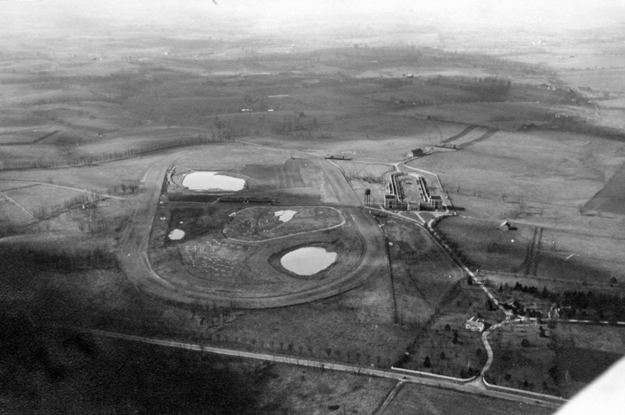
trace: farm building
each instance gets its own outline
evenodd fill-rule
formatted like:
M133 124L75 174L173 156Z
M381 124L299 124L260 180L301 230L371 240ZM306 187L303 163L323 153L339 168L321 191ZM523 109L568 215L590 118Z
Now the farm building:
M483 319L481 319L474 317L472 317L466 321L465 325L465 329L473 331L477 331L480 332L484 330L485 326Z

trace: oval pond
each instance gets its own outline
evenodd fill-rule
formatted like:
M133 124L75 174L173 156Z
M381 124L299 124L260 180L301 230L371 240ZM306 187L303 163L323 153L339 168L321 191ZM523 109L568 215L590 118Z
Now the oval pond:
M290 252L283 256L280 261L283 267L292 272L299 275L310 276L325 269L335 262L337 257L337 252L328 252L326 249L317 247L304 247Z
M182 230L178 229L174 229L169 233L168 238L171 240L179 240L183 238L185 234L186 233Z
M194 172L186 175L181 184L191 190L218 190L235 191L242 190L245 185L245 180L229 176L217 174L220 172L202 171L204 172Z

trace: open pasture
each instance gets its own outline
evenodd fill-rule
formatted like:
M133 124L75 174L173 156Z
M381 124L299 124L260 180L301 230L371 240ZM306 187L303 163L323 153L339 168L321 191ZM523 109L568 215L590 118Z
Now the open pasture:
M0 145L13 144L11 145L23 144L27 144L35 142L41 142L45 140L48 140L58 133L59 129L54 125L44 126L46 125L41 125L34 128L4 128L0 129Z
M583 86L590 87L596 91L617 92L625 92L625 87L622 81L625 77L625 69L620 68L618 69L596 69L577 71L562 72L561 75L564 80L569 83L578 86ZM620 57L621 62L620 66L622 67L622 57Z
M416 413L414 409L418 408L418 415L464 415L469 414L498 415L502 414L519 415L531 414L536 415L548 415L553 413L553 409L534 406L472 394L412 384L407 384L400 391L385 411L390 414L403 415L412 415Z
M67 127L81 130L85 130L91 133L101 133L134 127L139 121L123 110L119 105L102 101L82 101L79 103L58 103L41 105L37 107L37 111L38 115L52 121Z
M47 166L51 164L62 165L72 161L72 157L58 147L40 144L27 144L22 146L0 146L0 170L27 167L33 167L38 165Z
M552 329L552 333L559 339L562 345L574 345L581 349L589 349L607 353L623 355L625 350L625 328L621 327L599 325L583 324L563 324L558 324L556 328Z
M176 170L178 166L191 170L224 171L228 171L242 169L252 160L257 164L267 165L280 164L284 163L286 158L290 157L291 151L287 149L275 148L265 148L259 149L257 145L236 144L222 143L212 143L202 147L202 151L196 151L182 152L176 162Z
M57 89L36 91L36 90L25 91L17 85L13 87L8 87L4 86L0 88L3 92L0 102L0 106L33 106L58 102L69 102L67 101L77 102L85 100L93 100L94 96L88 91L80 89Z
M545 337L540 336L540 325L532 322L523 324L517 323L507 324L490 333L488 339L494 354L494 361L486 375L488 382L503 386L562 396L563 390L557 377L552 376L553 368L557 361L557 353L552 347L557 344L553 331L545 324L541 325L545 331Z
M584 262L587 259L591 258L599 262L603 262L606 267L613 266L615 272L620 273L619 271L625 263L623 252L625 248L625 240L619 232L586 233L580 230L579 232L572 231L570 232L553 229L545 229L542 238L542 247L541 251L563 258L571 256L566 262L572 261L574 264L578 261Z
M349 362L380 367L388 367L401 356L414 337L414 330L395 323L392 302L392 291L390 278L384 272L373 276L357 289L338 293L332 298L286 308L277 308L262 310L245 310L240 312L238 317L223 325L219 331L221 338L236 338L255 339L253 347L257 350L274 351L339 362Z
M320 156L326 156L334 154L344 154L355 159L353 161L363 161L387 163L407 158L410 150L433 144L458 133L463 130L466 126L423 120L417 120L410 117L386 116L356 117L334 122L330 125L322 125L312 132L312 138L294 140L289 137L283 137L269 136L245 138L246 141L270 147L281 147L283 151L296 152L300 150ZM393 134L382 134L380 123L393 129ZM378 128L378 133L372 132Z
M580 254L572 254L568 252L551 252L547 246L544 251L539 253L537 261L537 274L546 277L550 276L555 278L567 280L574 282L581 283L582 287L587 283L595 285L603 286L608 289L607 285L614 278L616 282L625 282L625 274L623 271L623 260L622 256L607 260L603 258L594 257L580 250L583 245L581 243L576 251ZM618 246L621 251L623 245L621 242Z
M64 200L68 200L82 193L80 190L74 190L49 186L42 185L38 186L32 186L16 188L3 192L17 203L22 206L32 214L44 210L54 204L62 204Z
M437 228L457 247L458 251L464 254L481 268L493 271L516 272L525 272L525 267L534 232L534 227L512 225L519 228L515 231L509 231L504 227L500 227L502 221L494 220L477 220L455 216L444 219L437 224Z
M459 152L442 152L411 161L408 165L437 172L452 196L455 187L468 187L474 190L499 194L503 198L510 194L521 195L528 200L574 206L578 206L589 199L604 186L607 177L611 176L623 159L623 155L616 152L621 146L615 141L579 135L570 135L559 133L517 133L498 131L487 140L478 142Z
M383 230L389 244L388 251L391 260L393 288L394 286L397 319L402 323L419 327L424 325L435 313L445 295L463 275L439 246L436 245L424 229L407 221L387 216L377 216L376 218Z
M592 211L598 211L622 215L625 214L625 197L622 190L625 183L625 163L614 175L610 180L584 207Z
M331 411L350 413L366 413L381 403L384 399L385 395L394 385L393 380L380 378L365 377L354 374L326 371L322 371L286 365L274 365L264 370L268 373L263 386L264 390L259 407L267 413L297 413L322 414Z
M550 118L552 110L545 107L536 106L535 103L513 102L473 102L469 103L444 103L434 106L429 106L417 107L413 109L404 110L405 113L411 113L418 117L423 118L429 117L437 120L489 126L513 131L519 129L524 124L541 124Z
M188 97L166 98L154 97L146 93L146 94L131 98L126 102L126 107L128 111L138 114L143 118L157 120L164 123L181 123L190 122L192 125L198 118L206 116L212 116L223 113L235 112L239 112L244 106L243 96L222 97Z
M390 114L379 114L338 120L332 123L327 123L319 127L318 131L330 134L340 134L341 138L362 139L367 138L372 141L414 138L415 147L408 147L412 149L417 147L423 142L427 143L430 139L438 141L453 135L462 130L462 126L453 125L406 116Z
M303 159L286 159L282 165L247 164L240 172L249 176L253 179L250 185L253 190L257 186L268 186L278 189L287 189L306 188L313 187L313 175L312 171L317 171L318 169L313 162Z
M0 194L0 232L4 233L3 231L17 225L25 225L34 221L32 214L27 210L7 198L4 194Z

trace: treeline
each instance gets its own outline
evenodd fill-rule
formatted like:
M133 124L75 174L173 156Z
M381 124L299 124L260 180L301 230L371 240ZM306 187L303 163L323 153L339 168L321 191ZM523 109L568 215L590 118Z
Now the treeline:
M474 271L478 270L481 266L480 264L469 258L465 254L460 248L457 243L451 240L443 233L434 228L433 227L434 232L433 234L436 239L446 248L451 257L457 262L461 264Z
M615 295L599 293L576 291L566 291L562 297L561 303L563 308L563 312L567 317L572 318L585 317L590 312L594 312L596 318L603 320L607 319L611 321L625 321L625 298Z
M307 117L302 111L297 115L286 115L280 123L274 123L271 128L271 131L276 134L282 135L286 135L292 132L309 130L309 129L317 124L317 119L314 117Z
M203 144L214 141L232 140L235 136L225 130L219 130L210 138L205 134L200 134L194 137L185 138L170 142L154 143L146 146L108 153L103 153L99 155L89 156L83 156L78 158L65 161L61 160L49 160L42 158L36 160L20 161L13 162L10 160L5 160L3 166L0 170L13 170L36 169L86 166L101 163L120 160L134 157L151 152L174 148Z
M473 93L479 96L481 100L494 101L500 101L504 99L511 87L511 81L496 77L471 78L469 77L444 77L439 75L436 77L428 79L427 83L431 85L450 87Z
M523 285L517 282L512 290L527 293L540 298L548 300L559 308L561 317L572 319L593 319L615 321L625 321L625 297L617 295L579 291L566 291L562 294L551 291L544 287L541 291L537 286ZM504 284L499 287L500 292L506 289L508 285ZM531 318L535 315L529 315Z

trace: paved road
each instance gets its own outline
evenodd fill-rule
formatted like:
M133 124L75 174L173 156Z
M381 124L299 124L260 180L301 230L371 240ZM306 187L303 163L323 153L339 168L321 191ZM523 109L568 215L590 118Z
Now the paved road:
M514 389L509 392L474 387L471 383L463 384L442 379L431 378L407 373L362 366L346 364L339 364L331 362L278 355L251 352L213 347L195 343L178 342L170 340L156 339L99 330L71 327L71 329L94 335L156 345L228 356L246 358L258 360L331 370L398 380L401 384L412 383L470 393L534 405L552 408L559 408L564 401L556 399L544 399L532 396L523 396L523 392L515 393ZM396 393L391 393L391 399L384 400L390 402ZM400 384L395 387L395 392L399 391Z
M361 205L360 200L337 167L322 160L313 160L324 171L328 184L332 189L345 216L352 221L357 231L362 235L365 247L360 264L349 272L330 280L325 280L322 285L304 288L300 291L284 294L261 295L252 291L247 294L220 293L207 287L202 290L192 286L175 285L162 276L154 272L149 263L148 248L150 233L153 219L156 213L162 185L168 168L178 158L190 150L186 150L163 157L151 165L142 180L142 200L136 209L129 227L129 231L122 243L119 254L120 267L132 282L141 290L151 296L162 298L176 302L213 304L246 308L270 308L304 303L336 295L359 286L381 266L387 262L384 253L384 238L375 221Z

